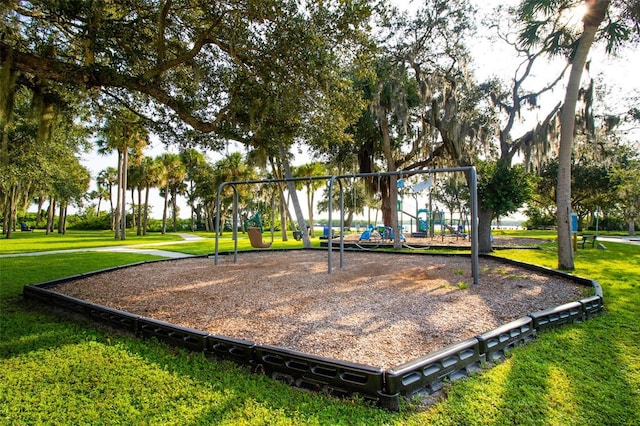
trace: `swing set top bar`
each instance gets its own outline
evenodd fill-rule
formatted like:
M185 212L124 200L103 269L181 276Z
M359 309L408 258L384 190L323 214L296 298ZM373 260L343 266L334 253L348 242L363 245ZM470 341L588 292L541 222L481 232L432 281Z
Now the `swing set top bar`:
M431 169L409 170L390 172L378 172L302 177L233 181L222 182L217 189L216 215L215 260L215 265L218 265L219 245L220 208L221 190L229 184L234 189L234 212L237 211L238 197L235 185L262 184L324 180L329 181L329 193L332 193L334 182L338 181L340 189L340 227L344 229L344 195L341 180L355 178L392 176L405 177L424 174L460 172L470 172L471 224L471 245L472 275L474 284L478 284L479 267L478 244L478 210L477 187L477 176L475 167L470 166L466 167L440 168ZM332 241L329 237L328 244L328 273L332 273ZM236 242L234 246L234 262L237 261L237 217L234 213L234 238ZM344 238L341 231L340 236L340 267L343 268ZM329 224L332 224L332 197L329 197L328 209L329 213Z

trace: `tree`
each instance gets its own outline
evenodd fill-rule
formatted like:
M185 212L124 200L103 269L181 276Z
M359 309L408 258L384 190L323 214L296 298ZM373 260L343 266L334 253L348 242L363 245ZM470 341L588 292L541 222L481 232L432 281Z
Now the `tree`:
M478 173L478 181L477 185L478 191L479 218L490 223L493 218L504 216L514 212L530 199L532 191L532 180L522 164L511 166L502 161L483 161L477 163ZM479 233L483 232L486 228L479 228ZM478 247L480 251L484 251L482 247Z
M196 200L195 191L196 181L201 173L201 169L206 165L206 159L203 154L192 148L184 149L179 153L182 162L185 166L186 175L185 175L187 183L185 192L190 210L190 224L192 232L196 230L195 211L196 209L195 204Z
M180 0L161 2L154 4L117 1L109 4L78 3L74 8L61 3L33 3L27 8L21 3L12 2L3 7L3 18L6 25L0 48L0 60L4 63L11 56L14 68L42 79L87 88L100 88L124 99L136 94L155 108L158 117L179 118L193 128L203 132L223 131L222 127L240 97L248 96L244 83L258 72L268 70L286 75L297 73L309 75L319 71L310 63L322 57L329 43L335 41L335 47L343 45L342 41L360 29L368 15L368 2L299 2L291 0L252 0L241 2L230 0L195 4ZM226 100L211 110L210 99ZM173 118L166 126L179 124ZM211 121L203 120L203 116L214 117ZM318 40L326 41L319 45L315 44Z
M306 190L307 204L309 223L309 235L314 237L314 218L313 214L314 206L314 195L316 191L326 184L326 182L322 180L309 180L307 181L298 181L298 188L304 187ZM325 165L319 162L313 162L304 164L295 168L294 173L294 177L315 177L327 175Z
M597 162L583 156L574 158L571 171L572 181L572 210L578 214L579 229L583 229L584 219L598 209L605 210L610 210L615 207L617 200L617 186L614 182L612 174L612 166L606 162ZM555 217L555 204L557 188L558 166L558 159L552 159L540 167L536 184L534 188L536 202L537 206L544 206L548 211L552 205Z
M351 227L354 215L364 213L364 207L370 204L365 189L363 182L358 179L348 179L343 182L343 194L344 212L346 216L344 218L344 225L346 228ZM323 190L323 198L318 204L318 210L322 213L328 211L329 198L328 187ZM339 191L334 190L333 195L332 204L334 208L339 208L340 204Z
M379 34L379 54L353 72L355 84L369 104L351 130L355 140L355 150L361 172L412 170L446 164L469 163L473 149L468 149L471 139L482 139L485 122L474 105L479 98L470 88L466 64L469 59L463 42L471 27L472 9L467 2L457 1L429 0L411 19L406 15L391 14ZM396 177L373 179L368 182L369 191L380 192L383 223L397 229L397 201L398 197ZM397 238L394 245L399 248L402 242ZM458 107L464 103L465 109Z
M56 175L52 184L53 189L59 202L58 233L63 234L66 232L66 226L67 212L69 204L81 205L81 201L84 197L89 187L90 179L90 174L88 170L80 164L79 160L75 157L67 157L68 164L63 164L62 172Z
M143 210L142 225L142 235L146 235L147 233L148 216L150 212L149 199L151 188L156 187L160 182L162 167L158 159L154 159L149 157L145 157L141 165L144 171L142 180L141 181L145 189L145 198Z
M213 166L213 186L211 194L216 194L220 184L231 181L238 181L255 180L257 176L255 171L240 153L233 153L216 162ZM252 214L258 209L258 200L256 200L256 195L260 189L254 186L244 185L238 185L236 188L238 195L239 208L253 209ZM227 217L232 217L233 209L233 189L228 185L223 188L220 201L220 211L214 213L220 216L220 224L224 224ZM215 231L221 233L222 229ZM237 214L243 214L239 210Z
M146 209L146 203L143 205L142 198L142 191L146 188L149 181L148 173L153 161L152 159L143 156L134 160L127 170L128 180L128 185L132 192L132 215L133 215L136 228L136 235L143 235L143 210ZM135 198L135 193L137 193L137 205Z
M165 235L167 224L167 214L170 201L172 206L173 228L175 233L177 224L177 197L182 185L186 172L185 167L178 154L168 153L164 153L159 156L159 161L162 166L159 173L159 180L161 187L161 194L164 198L163 212L161 233Z
M451 225L453 225L453 216L456 211L461 214L464 209L469 207L469 190L465 180L458 175L454 174L446 177L444 179L437 182L433 194L433 198L437 201L441 202L449 211L451 221Z
M20 3L11 3L2 11L8 28L0 44L0 61L41 81L52 81L78 87L92 96L98 105L111 98L155 120L155 131L218 148L224 140L237 140L252 148L265 143L275 152L286 152L296 139L340 134L348 121L348 114L335 106L353 103L348 81L338 70L339 65L356 56L361 48L371 11L369 2L273 0L224 1L194 4L182 0L161 2L153 5L118 1L109 5L85 3L70 7L60 4L33 4L27 9ZM197 133L215 133L216 138L206 140ZM287 174L286 159L282 159Z
M61 182L64 176L76 172L78 160L75 156L77 151L84 146L87 135L87 130L73 119L77 116L81 116L81 107L72 101L67 101L62 95L51 88L22 86L16 83L21 79L19 73L13 71L8 64L4 64L0 69L0 134L1 143L0 154L0 205L4 217L3 230L9 239L15 227L18 210L26 210L36 194L42 201L48 193L53 201L56 195L54 184ZM59 190L58 195L68 193L69 197L57 201L70 202L70 198L81 199L75 191L69 191ZM53 208L55 203L51 203L51 219L47 225L47 233L53 228ZM82 181L83 173L77 173L79 185Z
M114 223L115 223L115 239L126 240L126 206L127 176L129 161L129 156L133 154L134 158L140 158L142 149L148 145L149 134L141 118L129 110L120 108L111 111L104 121L98 132L100 138L97 142L101 155L116 151L118 155L117 180L118 190Z
M107 194L105 198L109 200L110 205L111 227L111 231L115 231L115 212L113 204L113 187L118 184L118 174L117 169L111 167L107 167L107 168L99 172L96 178L96 183L98 187L98 191L104 190Z
M640 161L637 157L629 163L628 167L624 168L617 168L613 170L613 178L619 182L617 189L617 195L619 199L619 204L624 218L628 224L628 234L631 236L635 235L635 223L640 221Z
M589 52L597 36L601 23L606 22L600 34L607 40L607 50L612 51L635 31L636 37L640 29L640 9L637 1L620 1L610 10L610 0L591 0L585 3L586 7L582 19L582 31L576 35L570 27L563 23L558 24L561 14L570 10L577 5L573 0L524 0L519 7L519 16L524 25L521 35L524 45L543 45L550 54L569 53L571 68L561 114L561 129L560 140L557 196L556 200L558 220L558 269L574 270L574 262L570 226L571 204L571 162L575 123L575 115L581 80Z

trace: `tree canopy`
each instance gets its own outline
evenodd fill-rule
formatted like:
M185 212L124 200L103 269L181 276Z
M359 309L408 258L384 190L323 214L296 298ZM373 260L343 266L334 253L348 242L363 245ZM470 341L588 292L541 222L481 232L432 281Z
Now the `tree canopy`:
M54 93L61 87L72 86L82 95L99 101L102 96L116 99L153 119L157 126L171 132L193 129L206 133L215 132L219 137L242 138L236 126L240 121L246 126L273 119L281 127L294 126L281 111L292 111L294 97L287 96L286 91L295 91L299 102L319 101L319 94L329 95L336 75L328 71L340 52L342 56L356 53L357 44L345 45L362 31L369 13L368 1L326 2L283 0L229 0L210 3L173 0L150 2L137 0L109 2L16 2L2 3L3 24L0 42L0 60L19 73L15 84L43 88Z

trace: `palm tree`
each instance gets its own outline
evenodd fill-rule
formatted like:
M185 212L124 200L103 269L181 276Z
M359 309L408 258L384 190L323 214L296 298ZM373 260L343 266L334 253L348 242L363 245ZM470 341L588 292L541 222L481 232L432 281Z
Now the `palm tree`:
M230 181L243 181L256 179L257 175L255 171L240 153L231 153L214 164L214 187L217 194L217 189L220 184ZM246 185L241 185L237 187L238 196L240 205L248 205L261 201L255 199L260 192L260 188L253 188ZM233 201L232 190L228 185L221 194L220 207L221 211L215 213L220 216L220 223L223 224L225 214L230 212Z
M143 170L141 182L145 189L145 197L143 209L142 226L142 235L146 235L147 231L149 208L149 199L150 189L158 185L160 174L162 168L158 160L149 157L145 157L141 164Z
M135 219L136 235L142 235L142 191L145 184L145 175L146 171L144 167L144 157L129 166L127 174L128 174L128 185L132 192L132 213ZM137 192L137 207L136 209L135 194Z
M180 157L186 169L186 179L188 182L186 190L187 201L190 208L190 226L192 231L196 231L195 216L195 203L196 199L195 192L195 187L197 179L201 172L201 170L206 163L206 158L202 153L192 148L190 148L180 152Z
M325 180L310 180L306 181L299 181L300 187L304 186L306 190L309 225L309 236L315 236L314 229L314 218L313 214L314 206L314 198L315 192L327 183ZM300 165L294 169L294 177L314 177L322 176L327 174L326 167L322 162L314 162Z
M110 204L111 224L111 230L114 231L115 229L115 218L113 202L113 187L117 185L118 173L116 169L112 167L107 167L107 168L99 172L96 179L96 182L99 192L106 192L104 198L109 200Z
M608 51L612 50L629 36L630 31L639 31L638 22L640 18L637 1L615 3L616 14L611 13L610 8L611 0L590 0L585 3L585 12L582 18L582 31L577 38L577 43L571 46L570 52L571 69L567 85L561 117L558 178L556 197L558 228L558 269L571 270L575 269L571 235L571 162L575 124L575 115L581 80L589 52L601 25L607 18L609 22L603 33L608 40ZM557 17L576 6L575 1L565 0L523 0L519 10L520 19L526 24L520 38L530 45L540 44L546 45L551 55L563 51L559 43L571 37L572 29L565 26L558 28L553 25L550 32L545 33L545 23L557 22Z
M167 212L169 206L170 196L172 197L171 201L173 212L173 223L174 233L177 229L177 196L181 185L186 173L186 169L178 154L168 153L164 153L158 158L162 166L159 173L161 185L164 187L160 194L164 196L163 216L162 221L162 228L161 233L165 235L166 231Z
M137 156L141 155L142 148L148 145L148 133L139 117L128 110L121 109L113 112L105 121L100 131L102 138L98 140L98 152L102 154L118 151L118 191L115 222L116 227L115 234L116 239L126 239L126 199L128 163L130 154Z

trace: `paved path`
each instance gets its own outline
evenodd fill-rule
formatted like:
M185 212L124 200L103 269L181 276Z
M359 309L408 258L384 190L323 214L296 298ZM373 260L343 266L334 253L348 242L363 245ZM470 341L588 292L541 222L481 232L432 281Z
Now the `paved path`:
M635 245L640 246L640 236L634 236L610 237L606 237L598 236L596 241L603 242L610 242L623 243Z
M95 247L60 250L37 252L10 254L0 255L0 258L32 256L66 253L94 251L92 252L112 252L133 253L153 255L171 258L179 258L192 257L193 255L182 253L150 248L148 246L157 246L178 244L190 242L206 240L206 238L191 234L177 234L184 239L179 241L148 243L132 245L118 246Z

